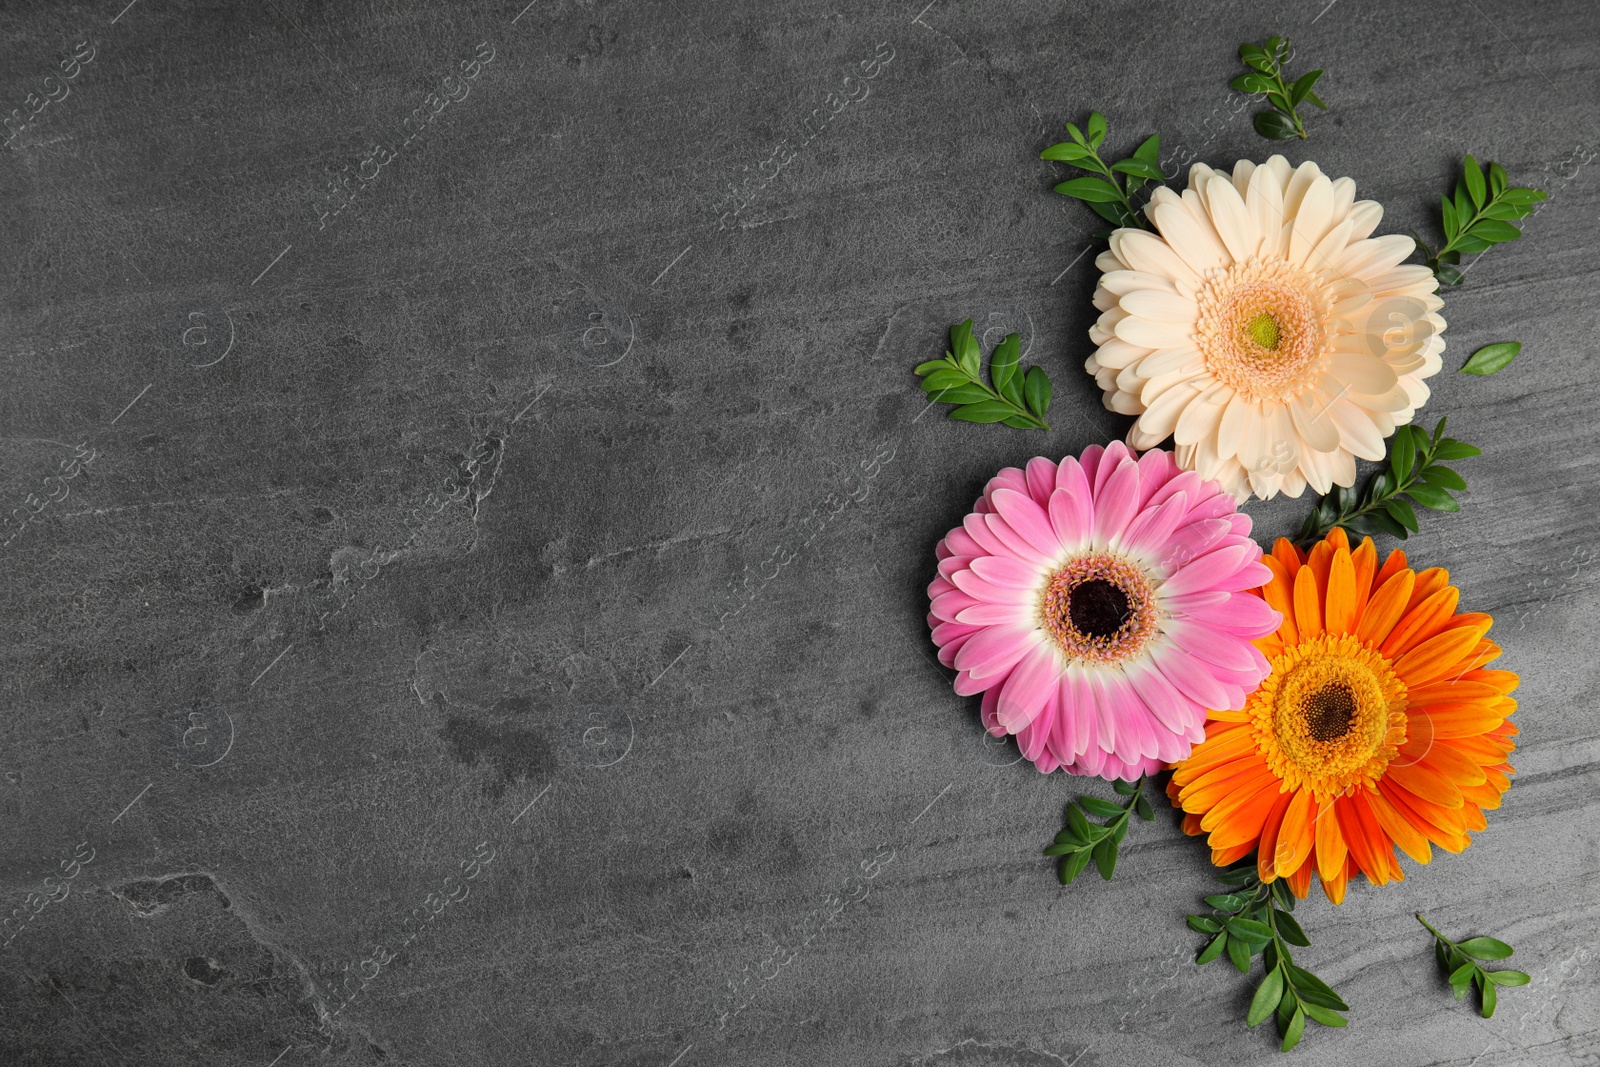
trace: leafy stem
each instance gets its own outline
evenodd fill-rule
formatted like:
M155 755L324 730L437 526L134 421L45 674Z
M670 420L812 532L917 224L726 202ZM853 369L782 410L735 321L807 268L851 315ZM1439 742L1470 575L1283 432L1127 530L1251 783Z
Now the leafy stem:
M1061 858L1058 877L1063 885L1071 884L1093 860L1103 879L1111 880L1115 871L1119 845L1127 833L1130 816L1136 814L1144 821L1154 821L1154 809L1142 791L1148 776L1142 776L1136 781L1114 781L1113 786L1118 795L1127 798L1122 805L1092 796L1081 797L1069 804L1066 813L1067 824L1056 836L1053 844L1044 850L1044 855ZM1093 823L1087 818L1090 814L1110 820L1104 823Z
M1159 135L1150 135L1131 156L1108 165L1101 157L1098 150L1105 140L1107 127L1104 114L1094 110L1087 122L1087 133L1071 123L1066 124L1071 141L1052 145L1040 154L1043 159L1065 162L1100 176L1074 178L1055 185L1054 191L1086 202L1101 217L1117 226L1151 228L1138 212L1132 197L1148 182L1162 182L1164 178L1159 166Z
M973 334L972 318L950 329L950 348L943 359L928 361L916 367L914 373L922 378L921 387L933 402L959 405L949 413L949 418L978 423L1000 422L1017 429L1051 429L1044 419L1051 401L1052 387L1045 370L1035 365L1024 373L1020 367L1020 335L1010 332L993 352L988 368L991 384L984 382L981 349Z
M1463 281L1464 273L1456 268L1463 254L1481 253L1493 245L1517 239L1522 235L1515 222L1532 213L1539 202L1548 198L1543 190L1509 187L1507 173L1498 163L1490 162L1487 175L1471 154L1464 156L1462 172L1451 195L1441 196L1441 216L1445 242L1436 252L1419 236L1413 235L1417 248L1442 284L1457 285Z
M1481 455L1481 449L1444 435L1447 418L1440 418L1431 435L1416 424L1397 427L1391 444L1388 463L1371 477L1359 495L1353 486L1338 488L1326 494L1307 517L1299 534L1302 542L1316 541L1337 526L1362 535L1385 533L1403 540L1420 528L1414 504L1433 511L1458 512L1461 505L1450 493L1467 489L1465 480L1443 462Z
M1496 987L1527 985L1531 979L1526 973L1514 970L1485 971L1475 960L1493 961L1510 957L1514 951L1510 945L1491 937L1475 937L1458 943L1447 937L1428 922L1421 913L1414 917L1435 936L1435 955L1441 969L1447 976L1457 1001L1463 1000L1469 989L1475 985L1479 991L1481 1015L1489 1019L1494 1013L1497 1001Z
M1307 136L1303 122L1296 109L1306 101L1325 111L1327 106L1312 89L1325 71L1319 69L1306 73L1291 83L1285 81L1285 66L1291 54L1289 38L1271 37L1264 47L1248 43L1241 45L1239 51L1240 60L1252 71L1234 78L1230 85L1236 90L1265 96L1273 110L1258 113L1254 119L1255 130L1264 138L1279 140L1297 136L1304 140Z
M1348 1006L1327 984L1294 962L1290 946L1309 947L1311 943L1292 914L1295 898L1280 879L1268 884L1258 878L1254 862L1223 871L1219 879L1237 888L1205 898L1215 910L1212 915L1191 915L1186 919L1191 929L1212 937L1196 958L1202 966L1226 954L1240 973L1248 973L1252 958L1259 953L1263 958L1264 978L1257 987L1247 1013L1247 1025L1253 1028L1274 1014L1282 1040L1279 1050L1287 1052L1300 1041L1307 1019L1335 1028L1347 1025Z

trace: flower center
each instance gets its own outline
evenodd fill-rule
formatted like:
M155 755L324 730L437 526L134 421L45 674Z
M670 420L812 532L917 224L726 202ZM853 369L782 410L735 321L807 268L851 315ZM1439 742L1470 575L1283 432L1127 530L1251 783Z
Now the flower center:
M1279 260L1254 259L1209 271L1197 296L1196 344L1212 375L1251 399L1290 399L1311 383L1320 371L1333 336L1333 311L1321 281L1314 275Z
M1151 584L1143 570L1127 560L1108 554L1096 554L1072 559L1048 578L1039 592L1039 622L1067 658L1072 662L1110 664L1136 656L1155 634L1160 618Z
M1275 773L1292 789L1311 789L1324 801L1379 778L1406 736L1406 690L1385 658L1350 635L1319 637L1288 649L1272 661L1272 673L1251 698L1247 710L1255 727L1258 747Z

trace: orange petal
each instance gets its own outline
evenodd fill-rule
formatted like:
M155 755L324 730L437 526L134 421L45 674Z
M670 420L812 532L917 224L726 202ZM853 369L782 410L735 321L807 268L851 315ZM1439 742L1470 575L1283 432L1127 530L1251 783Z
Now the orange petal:
M1357 636L1363 643L1375 647L1385 639L1402 616L1413 589L1415 573L1403 569L1383 581L1375 591L1357 628Z
M1420 686L1453 676L1459 677L1462 660L1476 645L1481 634L1476 628L1463 628L1446 631L1424 641L1401 656L1393 665L1396 675L1408 686Z
M1319 805L1314 822L1315 856L1318 876L1326 883L1336 878L1341 880L1348 852L1341 830L1333 801L1326 801Z
M1500 690L1481 681L1474 680L1471 675L1478 672L1470 672L1458 678L1425 685L1410 686L1408 690L1408 697L1413 706L1440 704L1470 704L1481 703L1488 706L1502 697Z
M1418 572L1416 582L1411 601L1407 605L1408 612L1424 600L1449 584L1449 572L1442 568L1433 567Z
M1426 719L1431 725L1429 732L1434 739L1472 738L1486 733L1503 721L1505 715L1491 705L1480 703L1436 704L1412 708L1409 713L1411 720Z
M1330 562L1326 601L1324 611L1325 627L1328 634L1338 636L1354 632L1359 615L1357 592L1358 587L1354 567L1350 553L1344 549L1338 549Z
M1308 555L1307 563L1315 577L1319 598L1325 601L1329 572L1332 559L1338 548L1327 539L1313 546Z
M1234 847L1212 850L1212 861L1214 865L1221 867L1230 865L1243 857L1253 850L1254 846L1253 841Z
M1238 795L1227 797L1204 815L1201 827L1211 832L1209 843L1213 849L1226 848L1248 842L1253 846L1259 839L1264 820L1274 805L1280 792L1278 784L1270 784L1252 793L1241 791Z
M1325 537L1325 541L1331 545L1335 551L1342 549L1349 551L1350 547L1347 532L1341 527L1334 527Z
M1441 631L1447 621L1454 616L1459 599L1459 590L1452 586L1446 586L1407 611L1380 647L1381 654L1392 660Z
M1286 538L1280 538L1275 541L1271 554L1280 563L1291 582L1304 562L1304 557L1295 545Z
M1439 745L1449 745L1480 767L1493 766L1503 763L1510 752L1514 750L1514 744L1506 740L1493 735L1480 735L1438 742ZM1480 783L1459 783L1458 787L1463 787L1467 784L1481 784Z
M1309 856L1314 842L1312 829L1313 799L1309 791L1301 790L1295 792L1284 814L1274 849L1273 866L1281 875L1292 876L1305 862Z
M1374 543L1371 537L1364 537L1360 546L1352 552L1352 561L1357 591L1358 619L1363 613L1373 591L1373 581L1377 568L1377 555Z
M1335 905L1341 904L1344 898L1348 881L1346 865L1341 863L1338 871L1332 878L1322 874L1319 866L1319 874L1324 892L1331 903Z
M1417 759L1420 765L1446 778L1459 790L1460 786L1480 784L1486 779L1481 765L1471 759L1461 749L1442 741L1434 741L1421 752L1414 755L1403 745L1400 750L1402 757L1411 756Z
M1413 859L1425 865L1431 861L1431 849L1426 836L1392 805L1382 792L1369 791L1362 794L1379 825L1392 841Z
M1256 750L1254 731L1236 724L1226 723L1213 727L1208 724L1206 740L1193 748L1189 756L1174 766L1171 782L1180 787L1188 784L1217 766L1234 761Z
M1276 556L1263 556L1262 562L1273 574L1272 580L1261 588L1261 594L1271 607L1283 616L1276 633L1278 638L1288 645L1298 644L1298 632L1294 623L1293 595L1294 579ZM1262 648L1264 655L1268 651Z
M1291 792L1284 792L1279 794L1263 822L1262 832L1258 846L1258 875L1262 881L1272 881L1278 876L1273 860L1282 820L1288 806L1296 794Z
M1277 782L1278 778L1267 764L1259 762L1226 765L1184 787L1180 795L1185 810L1205 812L1237 791L1253 793L1268 784ZM1229 769L1239 767L1238 771Z
M1286 877L1285 881L1297 898L1304 899L1309 891L1312 872L1312 866L1308 863L1304 863L1295 871Z
M1301 568L1295 579L1294 594L1295 623L1303 642L1319 636L1323 633L1321 598L1314 571L1309 566Z
M1347 798L1360 824L1361 837L1370 853L1374 866L1366 870L1370 881L1377 872L1376 884L1385 884L1390 881L1403 880L1404 874L1394 853L1393 839L1382 828L1369 802L1371 794L1366 791L1358 791Z
M1425 764L1406 762L1402 759L1396 759L1390 763L1384 773L1384 780L1392 780L1400 786L1422 798L1448 809L1460 808L1462 803L1461 795L1455 784L1442 774Z
M1403 550L1395 549L1388 556L1374 578L1374 590L1381 586L1393 575L1407 569L1407 557Z
M1335 800L1335 817L1339 822L1339 827L1349 853L1349 860L1363 872L1372 883L1381 885L1387 881L1387 865L1380 863L1374 854L1374 848L1364 829L1351 796L1341 796Z
M1380 792L1394 807L1398 813L1433 843L1453 853L1459 853L1471 843L1464 830L1460 811L1447 811L1409 792L1387 778L1379 783Z
M1482 683L1493 687L1502 694L1508 694L1512 692L1518 687L1520 680L1518 675L1514 672L1502 670L1489 670L1477 669L1463 676L1463 680Z
M1502 792L1491 783L1487 782L1483 785L1463 787L1462 792L1466 801L1484 810L1493 810L1499 808L1502 802Z

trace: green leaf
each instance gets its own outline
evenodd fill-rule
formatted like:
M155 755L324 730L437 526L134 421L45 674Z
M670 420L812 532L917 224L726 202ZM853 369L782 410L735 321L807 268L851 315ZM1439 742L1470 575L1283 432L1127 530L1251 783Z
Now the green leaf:
M1254 861L1244 865L1231 868L1221 871L1217 876L1219 880L1225 884L1236 885L1252 881L1258 872Z
M1250 960L1252 953L1245 943L1231 936L1227 938L1226 947L1229 958L1240 973L1248 973Z
M1434 465L1426 469L1422 476L1423 482L1427 485L1443 489L1461 491L1467 489L1467 482L1456 472L1450 468L1439 465Z
M1115 818L1123 813L1122 807L1114 803L1097 797L1086 796L1079 799L1079 803L1091 813L1099 816Z
M1485 376L1494 374L1508 365L1520 351L1521 342L1502 342L1485 346L1475 351L1460 371L1464 373Z
M1348 1025L1348 1019L1333 1010L1307 1002L1301 1005L1306 1014L1312 1019L1323 1025L1331 1027L1344 1027Z
M1280 1050L1287 1053L1298 1044L1304 1029L1306 1016L1303 1008L1297 1006L1287 1029L1284 1034Z
M1020 408L1023 400L1019 369L1020 355L1020 334L1010 332L995 349L991 357L989 371L990 378L997 392L1016 407Z
M1221 925L1215 920L1205 916L1189 915L1186 920L1189 927L1199 933L1216 934L1222 930Z
M1481 450L1475 446L1447 438L1440 443L1434 453L1434 458L1438 460L1455 460L1474 457L1481 455Z
M1150 802L1141 794L1136 801L1135 808L1137 815L1144 821L1154 821L1155 817L1154 811Z
M1073 179L1057 184L1054 188L1055 192L1093 203L1107 203L1121 200L1121 194L1111 183L1099 177L1086 176Z
M1046 414L1052 397L1052 385L1046 373L1040 366L1033 366L1027 371L1024 382L1024 397L1028 410L1042 419Z
M1070 136L1078 144L1088 146L1084 136L1077 126L1070 122L1065 124Z
M1050 146L1041 153L1041 159L1074 163L1086 159L1093 158L1094 152L1086 146L1072 142L1063 142Z
M1283 939L1291 944L1302 947L1310 947L1310 942L1296 919L1291 915L1285 912L1279 912L1274 920Z
M1213 938L1196 958L1196 964L1203 965L1216 960L1226 949L1229 940L1225 932L1218 934Z
M1159 135L1151 134L1135 151L1132 156L1154 165L1159 164L1159 154L1160 140ZM1161 178L1156 180L1164 180L1164 173Z
M1272 940L1272 930L1264 923L1251 919L1239 917L1227 919L1225 924L1231 937L1249 942L1258 942L1264 945Z
M1486 977L1494 984L1504 986L1520 986L1528 984L1531 980L1530 976L1526 973L1514 970L1485 971Z
M957 386L963 386L971 384L971 379L961 370L945 361L939 361L941 368L928 373L921 383L921 387L926 393Z
M1308 95L1319 78L1323 75L1324 71L1320 70L1314 70L1298 78L1290 88L1290 98L1293 105L1298 106Z
M1525 188L1512 188L1506 190L1502 197L1505 202L1516 204L1533 204L1547 199L1548 195L1544 190Z
M1112 782L1114 791L1118 794L1124 796L1131 796L1140 792L1140 780L1133 780L1117 779Z
M1384 507L1387 514L1405 530L1414 533L1419 531L1419 524L1415 511L1409 502L1398 496L1385 501Z
M1498 198L1506 190L1508 183L1507 173L1499 163L1491 162L1489 166L1489 190L1491 198Z
M1247 1013L1247 1026L1252 1028L1264 1021L1275 1010L1283 991L1283 972L1279 969L1272 969L1256 989Z
M1486 1019L1493 1016L1497 1002L1496 983L1480 980L1479 985L1482 1017Z
M1414 502L1432 510L1454 513L1460 510L1459 503L1445 490L1432 485L1415 484L1405 492Z
M1477 959L1486 960L1497 960L1510 957L1514 951L1509 944L1490 937L1477 937L1458 943L1458 947L1467 954Z
M1271 77L1264 73L1249 72L1237 76L1231 80L1230 85L1234 90L1254 94L1264 94L1274 87L1275 83Z
M1239 54L1241 61L1248 63L1251 59L1266 60L1270 59L1269 53L1258 45L1251 43L1246 43L1240 45Z
M949 413L949 418L976 423L992 423L999 422L1014 415L1015 411L1009 404L999 400L985 400L979 402L964 404Z
M1098 111L1092 111L1087 126L1088 141L1092 148L1098 149L1105 139L1107 128L1106 117Z
M1162 181L1165 177L1157 165L1137 157L1131 157L1112 164L1111 170L1143 179L1149 181Z
M1349 1011L1348 1006L1336 992L1318 977L1302 968L1290 964L1288 968L1290 979L1304 997L1308 998L1315 994L1328 1006L1341 1011Z
M981 356L981 350L972 333L973 320L969 318L950 329L950 350L960 364L976 378L977 372L977 361ZM973 361L973 366L968 366L969 359Z
M1292 121L1277 111L1266 111L1256 114L1253 121L1255 130L1265 138L1275 140L1288 139L1298 136Z
M929 390L931 401L954 404L969 404L992 399L993 395L989 390L981 386L969 384L938 389Z
M1218 894L1205 897L1205 902L1216 910L1229 913L1235 913L1241 910L1248 901L1247 897L1237 894Z
M1469 985L1477 969L1477 965L1469 961L1462 964L1451 973L1448 980L1453 987Z
M1116 842L1108 838L1096 845L1093 851L1093 858L1096 866L1103 879L1108 881L1112 879L1114 875L1118 854Z
M1403 483L1411 473L1416 455L1415 442L1408 433L1397 433L1391 446L1390 469L1396 482Z
M1460 222L1453 203L1448 197L1441 196L1441 208L1443 229L1447 239L1454 238L1459 231Z
M1090 839L1090 825L1084 813L1074 802L1068 805L1066 815L1069 829L1082 839L1086 841Z
M1071 854L1082 850L1084 846L1079 842L1056 843L1045 848L1042 853L1047 856L1056 857Z
M1458 270L1446 264L1435 268L1435 274L1441 284L1450 285L1460 285L1464 279L1464 275Z
M1472 155L1468 154L1464 159L1463 168L1464 172L1463 176L1474 207L1482 207L1486 197L1486 185L1485 178L1478 163Z
M1307 93L1306 101L1322 110L1327 110L1327 104L1315 92Z
M950 358L943 358L925 362L917 366L913 373L919 376L929 374L935 371L955 368L956 364Z
M1086 849L1074 853L1066 857L1062 861L1058 876L1060 881L1064 885L1070 884L1086 869L1091 857L1090 852Z
M1490 218L1481 218L1466 231L1469 238L1476 238L1493 244L1502 243L1520 238L1523 232L1509 222Z

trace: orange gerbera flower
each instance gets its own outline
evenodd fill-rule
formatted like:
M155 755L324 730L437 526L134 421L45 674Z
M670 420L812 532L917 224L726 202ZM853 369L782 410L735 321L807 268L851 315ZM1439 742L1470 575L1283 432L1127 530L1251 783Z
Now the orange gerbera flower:
M1342 902L1348 879L1359 871L1377 885L1404 878L1393 845L1420 863L1430 862L1430 843L1455 853L1470 844L1469 832L1485 828L1484 810L1499 807L1513 769L1506 760L1513 749L1516 674L1483 668L1502 651L1484 636L1493 622L1485 613L1456 613L1459 594L1442 568L1413 572L1398 549L1379 567L1371 538L1352 551L1344 531L1336 529L1306 555L1282 538L1262 560L1274 577L1258 591L1284 618L1275 634L1254 641L1273 669L1240 711L1209 711L1206 740L1175 768L1167 789L1190 835L1208 834L1214 863L1226 866L1256 850L1262 880L1284 879L1297 896L1305 897L1315 870L1330 901Z

